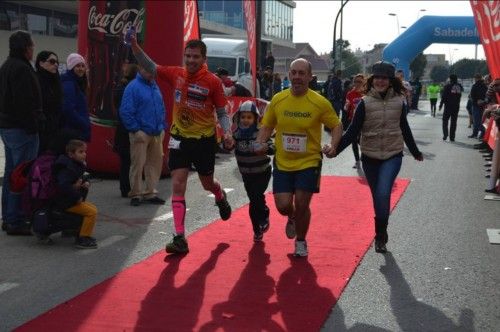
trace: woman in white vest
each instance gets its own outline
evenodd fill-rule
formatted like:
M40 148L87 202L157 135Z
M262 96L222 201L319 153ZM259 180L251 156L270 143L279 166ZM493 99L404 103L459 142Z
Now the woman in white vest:
M401 167L403 154L403 149L405 142L415 160L422 161L423 157L415 142L406 117L408 107L404 101L405 97L405 90L400 80L395 77L395 69L392 64L385 62L378 62L372 66L372 75L368 79L366 84L365 95L356 108L352 122L348 129L344 134L337 150L337 154L348 146L361 134L360 146L362 154L361 158L363 170L371 190L375 213L375 252L385 253L388 239L387 229L390 210L390 198L393 185Z

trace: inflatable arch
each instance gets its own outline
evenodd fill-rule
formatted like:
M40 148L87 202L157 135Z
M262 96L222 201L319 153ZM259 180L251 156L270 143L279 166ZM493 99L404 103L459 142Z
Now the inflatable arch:
M443 16L423 16L399 36L392 42L384 48L382 58L383 60L394 64L396 68L404 71L406 78L410 78L409 71L409 66L411 62L416 56L430 45L434 43L453 44L480 44L479 34L477 30L473 16L457 16L453 17Z

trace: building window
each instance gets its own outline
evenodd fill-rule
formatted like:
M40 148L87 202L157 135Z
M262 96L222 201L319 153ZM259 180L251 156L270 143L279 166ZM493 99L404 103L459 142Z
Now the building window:
M73 38L77 37L78 21L77 16L75 15L57 12L55 12L52 21L52 30L54 36L65 37L69 37Z
M19 15L19 6L11 3L0 2L0 30L17 30L21 28L20 20Z
M44 9L23 5L18 5L6 2L0 2L0 30L25 30L35 35L48 35L73 38L77 38L78 19L77 15Z

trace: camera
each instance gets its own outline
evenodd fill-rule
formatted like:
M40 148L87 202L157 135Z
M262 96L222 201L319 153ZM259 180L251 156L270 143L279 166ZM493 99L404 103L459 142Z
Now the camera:
M83 183L87 182L91 182L90 181L92 177L90 173L86 172L85 172L82 177L82 181Z

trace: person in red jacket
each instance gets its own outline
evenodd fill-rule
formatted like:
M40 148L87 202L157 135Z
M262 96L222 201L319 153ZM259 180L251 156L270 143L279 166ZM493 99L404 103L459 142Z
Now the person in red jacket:
M344 107L348 118L348 123L350 124L354 116L355 109L363 96L363 92L365 81L363 74L357 74L353 80L353 88L347 93L346 98L346 103ZM358 148L359 139L352 143L352 148L355 159L355 163L353 168L359 168L360 164L359 147Z

